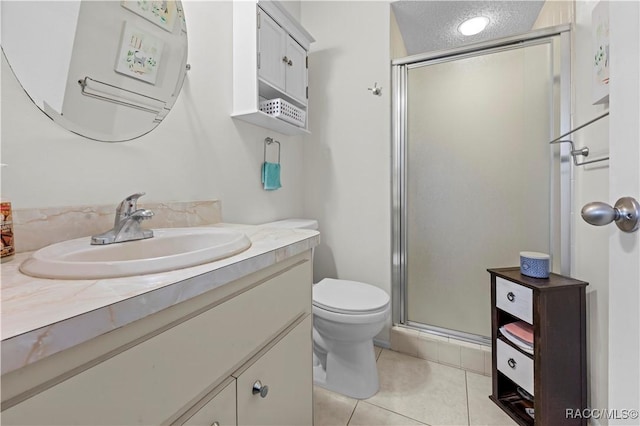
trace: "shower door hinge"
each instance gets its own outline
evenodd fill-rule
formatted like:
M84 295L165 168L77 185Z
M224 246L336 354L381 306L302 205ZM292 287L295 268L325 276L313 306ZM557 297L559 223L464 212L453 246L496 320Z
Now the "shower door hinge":
M309 63L308 59L309 59L307 55L305 59L306 66L307 70L309 67Z
M261 27L261 15L259 11L257 14L257 28L260 29Z
M309 97L309 88L307 85L306 90L306 99L310 98Z

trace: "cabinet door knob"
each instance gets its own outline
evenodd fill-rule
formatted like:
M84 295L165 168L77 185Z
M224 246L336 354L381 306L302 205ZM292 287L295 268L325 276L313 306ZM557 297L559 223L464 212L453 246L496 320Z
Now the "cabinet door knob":
M512 302L515 300L515 294L513 292L509 292L507 295L507 299Z
M215 421L210 425L213 426L220 426L220 423L216 421Z
M508 361L508 365L513 369L515 369L517 364L515 360L512 358L511 357Z
M293 64L292 60L290 59L286 56L285 55L282 59L282 61L286 63L287 65L292 66Z
M254 383L252 390L252 394L260 394L261 397L264 398L267 396L268 392L269 389L267 385L263 385L260 380L259 380Z

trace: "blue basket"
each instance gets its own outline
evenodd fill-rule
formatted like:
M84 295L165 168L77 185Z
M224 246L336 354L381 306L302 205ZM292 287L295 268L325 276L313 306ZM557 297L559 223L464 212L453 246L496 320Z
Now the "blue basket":
M520 270L522 275L537 278L548 278L550 271L550 257L548 254L535 252L520 252Z

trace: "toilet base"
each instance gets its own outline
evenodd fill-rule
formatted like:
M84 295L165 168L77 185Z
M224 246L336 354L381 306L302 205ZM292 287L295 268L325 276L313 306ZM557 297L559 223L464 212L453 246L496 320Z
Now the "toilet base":
M344 344L333 342L331 350L325 353L322 349L315 346L313 351L318 353L314 357L313 377L315 384L328 390L358 399L367 399L376 394L379 388L379 383L373 340L366 340L361 342Z

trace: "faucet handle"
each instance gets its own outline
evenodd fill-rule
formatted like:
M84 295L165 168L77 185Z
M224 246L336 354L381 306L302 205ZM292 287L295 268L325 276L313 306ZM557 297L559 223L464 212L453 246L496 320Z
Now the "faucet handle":
M134 204L138 201L136 200L147 193L143 192L138 192L140 193L135 193L130 195L127 197L126 197L124 201L129 201L134 203Z
M137 210L137 201L141 196L145 195L145 192L141 192L132 194L127 197L121 202L117 208L116 213L115 224L118 225L119 221L131 215L133 212Z

